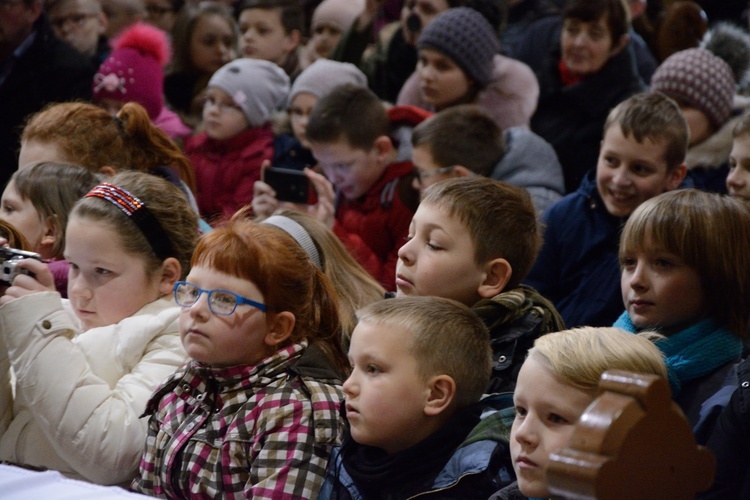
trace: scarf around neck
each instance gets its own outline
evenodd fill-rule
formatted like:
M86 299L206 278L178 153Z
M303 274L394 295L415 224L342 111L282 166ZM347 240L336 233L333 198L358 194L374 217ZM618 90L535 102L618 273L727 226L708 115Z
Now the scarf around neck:
M682 384L709 374L742 354L742 343L739 338L724 328L718 326L710 319L706 319L655 343L664 355L669 377L670 387L674 398L679 394ZM622 328L632 333L638 332L626 310L612 326Z

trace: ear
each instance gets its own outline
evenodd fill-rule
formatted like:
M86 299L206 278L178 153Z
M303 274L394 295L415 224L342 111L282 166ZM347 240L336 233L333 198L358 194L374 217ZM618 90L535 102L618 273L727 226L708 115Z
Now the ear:
M382 165L386 165L390 163L393 150L393 144L389 136L383 135L378 137L377 137L374 143L374 148L376 152L378 163Z
M430 392L424 407L424 413L428 416L436 416L445 411L452 404L456 391L456 385L454 380L449 375L439 375L431 378L428 382Z
M115 168L110 166L103 166L99 168L99 173L109 177L113 176L117 173L116 172Z
M477 291L481 298L491 298L502 292L510 279L512 275L512 267L506 259L498 258L491 261L487 264L485 278Z
M467 168L461 165L455 165L453 168L452 173L452 177L465 177L474 175L474 172L473 172Z
M161 295L164 296L172 292L174 285L181 277L181 264L176 258L170 257L163 262L161 269L161 274L158 288Z
M40 249L39 253L43 255L51 255L54 246L58 239L58 236L55 229L52 219L55 216L51 216L46 219L45 223L45 229L41 239L40 245L41 249Z
M294 328L296 321L295 315L288 311L284 311L275 315L268 326L268 331L264 339L265 344L275 349L289 338Z
M610 53L610 57L611 57L619 53L626 48L629 41L630 41L630 36L627 34L623 34L620 38L615 44L614 42Z
M665 191L670 191L676 189L682 183L686 176L687 169L684 163L680 165L671 169L668 173L667 185L666 186Z
M301 40L301 32L295 29L290 32L286 37L284 44L284 48L287 53L294 51L300 44Z

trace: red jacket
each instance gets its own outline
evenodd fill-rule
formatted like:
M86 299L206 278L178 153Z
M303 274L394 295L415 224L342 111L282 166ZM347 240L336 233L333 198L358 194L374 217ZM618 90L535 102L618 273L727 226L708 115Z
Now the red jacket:
M382 176L362 198L353 201L341 200L336 209L336 219L333 230L361 265L389 291L395 290L395 272L398 250L404 243L412 217L416 209L418 193L410 186L414 168L411 162L402 162L389 165Z
M270 123L263 126L245 130L236 136L225 140L215 140L208 137L205 132L188 138L185 143L185 151L193 166L196 177L196 198L201 215L210 223L231 217L237 210L252 201L253 193L253 184L260 179L261 165L264 160L273 158L274 150L273 144L274 138Z

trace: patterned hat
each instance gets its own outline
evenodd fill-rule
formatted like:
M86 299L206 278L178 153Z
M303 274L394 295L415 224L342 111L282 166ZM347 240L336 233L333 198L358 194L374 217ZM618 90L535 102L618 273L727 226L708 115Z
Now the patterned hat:
M171 54L168 38L164 32L147 24L135 23L112 42L113 50L109 57L102 63L94 77L92 89L94 103L107 98L125 103L135 102L143 106L152 120L158 117L164 107L163 94L163 68L169 61Z
M228 63L215 72L208 83L208 87L217 87L225 91L243 111L251 127L259 127L268 121L275 110L285 103L289 90L289 78L286 74L278 65L265 60L246 58L240 58Z
M679 103L695 108L703 112L717 128L724 124L730 116L736 89L736 82L731 68L725 61L708 50L701 48L693 48L678 52L670 56L658 67L651 80L651 89L661 92L674 99Z
M492 77L493 59L498 52L500 47L497 35L490 23L476 10L466 7L459 7L449 9L438 15L424 29L418 40L417 49L434 49L450 57L457 65L463 69L469 78L475 81L482 87L488 84Z

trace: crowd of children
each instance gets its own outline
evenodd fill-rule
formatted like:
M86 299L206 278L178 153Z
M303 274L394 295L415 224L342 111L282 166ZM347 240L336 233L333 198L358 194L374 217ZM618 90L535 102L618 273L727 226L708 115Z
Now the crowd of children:
M22 122L0 122L3 189L0 205L0 242L28 257L1 268L0 319L0 461L168 498L549 498L546 472L552 453L566 447L605 370L618 369L664 377L698 444L709 446L718 458L717 481L705 498L729 498L750 491L750 465L736 444L750 441L750 413L746 409L750 323L750 113L746 94L750 71L749 27L712 22L706 36L643 73L649 48L630 23L645 10L626 0L517 0L357 0L123 1L119 7L104 0L13 0L0 3L0 97L27 101ZM62 92L27 84L29 68L52 56L52 47L89 72Z

